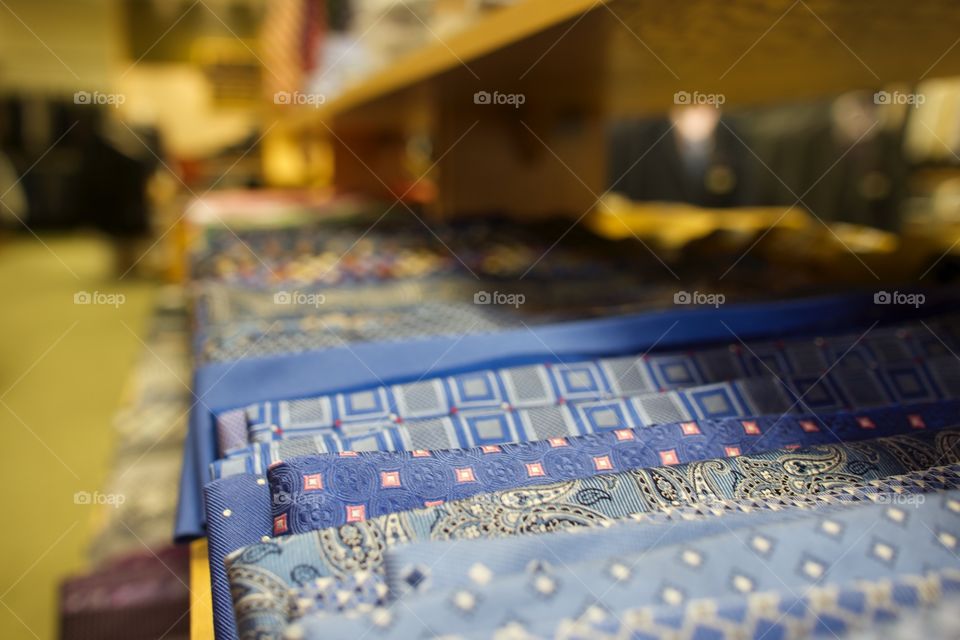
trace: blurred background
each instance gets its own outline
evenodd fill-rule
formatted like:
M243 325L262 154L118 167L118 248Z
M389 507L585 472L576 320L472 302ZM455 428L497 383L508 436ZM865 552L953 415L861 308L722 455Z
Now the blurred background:
M213 228L233 239L249 223L358 203L394 202L390 216L422 215L417 233L434 243L433 226L491 217L542 225L544 245L578 242L580 232L610 243L642 275L666 267L668 288L721 292L731 301L863 287L879 290L956 280L960 221L960 74L957 15L943 3L885 3L879 18L835 2L757 3L755 21L701 1L669 15L652 3L622 1L583 11L578 3L479 0L0 0L0 294L0 423L5 436L8 515L0 580L0 636L11 637L85 637L83 614L102 583L60 581L99 570L130 552L160 561L170 577L167 637L185 637L186 555L168 550L184 419L191 404L186 282L198 230ZM217 266L219 273L241 273L259 260L253 248L243 261ZM153 569L125 564L127 573Z

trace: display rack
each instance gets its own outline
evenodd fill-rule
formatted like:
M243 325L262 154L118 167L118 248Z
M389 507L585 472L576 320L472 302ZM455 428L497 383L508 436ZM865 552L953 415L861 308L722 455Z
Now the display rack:
M281 129L307 147L319 142L333 148L335 187L378 195L402 193L402 188L388 177L402 173L404 140L420 133L431 139L435 161L428 174L439 190L430 212L437 216L495 212L532 216L562 213L576 218L594 209L607 186L605 127L615 118L662 113L676 104L676 94L721 95L726 107L779 103L960 73L960 4L950 0L756 0L749 2L626 0L526 0L487 15L455 35L445 36L352 84L316 108L276 105L271 115ZM193 639L212 639L209 574L204 562L206 543L201 541L193 546ZM478 104L473 96L482 91L524 95L522 106Z
M214 639L213 612L207 539L203 538L190 543L190 635L193 640L210 640Z

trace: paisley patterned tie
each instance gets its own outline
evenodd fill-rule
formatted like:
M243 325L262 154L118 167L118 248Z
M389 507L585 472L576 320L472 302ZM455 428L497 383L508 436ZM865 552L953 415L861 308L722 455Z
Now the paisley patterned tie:
M923 429L932 430L954 426L960 418L960 401L827 416L824 421L811 414L803 418L765 416L747 419L700 420L636 429L620 429L576 437L558 437L509 445L488 445L473 449L401 452L343 453L301 457L272 465L268 474L273 506L273 536L338 526L374 517L463 499L480 493L523 488L645 468L756 453L776 449L865 440Z
M405 639L424 635L493 634L502 629L517 629L535 637L554 637L567 621L590 621L598 609L612 625L631 609L661 605L676 608L692 600L735 598L758 592L779 592L798 599L809 587L888 579L901 575L921 574L931 569L960 571L960 491L917 495L898 504L858 506L769 522L759 522L677 542L669 541L669 531L663 532L663 540L638 553L615 553L587 562L578 561L576 548L562 555L543 549L531 556L525 568L514 574L496 574L480 561L470 568L474 579L469 585L420 597L408 597L402 606L375 609L371 614L356 620L311 617L302 624L304 638L373 636ZM603 542L604 534L594 534L584 545ZM464 542L464 546L484 544L480 541Z
M469 499L269 541L232 554L226 561L233 592L245 595L234 602L239 632L280 633L274 626L289 608L285 593L293 586L327 576L347 576L359 570L382 572L385 550L398 544L414 541L503 536L550 531L571 526L601 525L639 513L718 498L760 496L782 500L800 499L827 490L856 484L866 478L876 478L925 469L935 464L960 460L960 432L948 429L935 432L921 431L911 435L866 441L851 446L827 445L799 451L782 451L604 476L540 487L479 495Z

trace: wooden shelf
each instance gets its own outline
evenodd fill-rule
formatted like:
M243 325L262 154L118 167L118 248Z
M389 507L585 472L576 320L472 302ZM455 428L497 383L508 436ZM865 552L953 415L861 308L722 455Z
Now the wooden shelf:
M486 16L463 30L411 53L351 86L319 108L286 108L290 121L302 124L319 119L333 119L476 62L485 56L516 52L511 49L547 31L558 37L545 39L533 58L502 60L513 76L529 72L530 62L547 60L562 41L576 42L577 47L563 47L558 54L571 49L605 51L603 75L620 86L607 87L614 92L656 94L659 100L617 100L645 110L670 106L675 90L729 93L727 103L767 102L902 81L960 73L960 49L952 46L960 29L960 6L948 0L809 0L803 4L785 0L719 3L707 0L663 4L652 0L526 0ZM585 78L570 72L566 82L576 86ZM582 72L583 67L568 59L561 65ZM481 82L492 80L479 73Z
M190 636L192 640L210 640L214 639L212 593L208 553L208 543L206 538L201 538L190 543Z
M545 29L577 17L608 0L529 0L491 13L462 31L446 37L407 55L388 67L349 87L341 94L318 108L298 108L293 111L292 121L303 124L317 118L330 119L403 89L410 87L526 38Z
M822 97L851 89L873 89L892 83L914 83L924 78L960 74L960 47L954 45L960 29L960 3L950 0L764 0L720 2L705 0L665 3L658 0L527 0L490 14L464 30L411 53L352 86L320 108L279 109L276 116L298 137L327 138L333 146L335 183L342 187L383 192L383 184L368 175L389 176L400 164L401 141L412 133L427 133L434 144L434 158L447 153L434 169L440 212L514 211L525 215L563 210L578 217L606 187L604 127L613 118L665 112L674 106L677 92L721 95L726 108ZM473 104L475 91L524 94L522 107Z

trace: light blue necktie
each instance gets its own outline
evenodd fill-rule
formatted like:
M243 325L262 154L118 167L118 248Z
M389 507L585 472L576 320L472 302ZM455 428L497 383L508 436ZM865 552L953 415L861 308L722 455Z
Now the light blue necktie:
M521 573L535 560L564 565L598 561L610 556L637 555L667 544L687 543L707 536L792 518L804 517L808 510L791 508L772 509L760 499L736 501L727 500L670 510L663 514L653 512L602 529L584 528L539 535L489 539L418 542L392 548L386 553L385 578L391 599L472 587L480 579L485 580ZM846 495L858 495L858 499L811 501L810 506L822 514L841 507L868 502L898 506L911 507L924 498L917 493L960 489L959 465L909 475L908 485L889 479L878 480L868 487L859 487ZM725 514L722 518L708 517L704 514Z
M955 304L949 292L930 292L922 309L900 306L878 308L871 296L854 295L759 304L729 305L719 309L688 309L593 319L456 338L434 337L411 341L360 344L280 357L266 357L199 367L194 376L194 393L204 401L191 412L175 532L179 539L199 535L205 518L200 493L211 463L217 458L214 414L253 403L286 398L303 398L412 382L432 373L445 376L480 370L553 362L577 362L586 359L641 352L654 346L664 350L691 348L730 340L731 334L745 341L767 338L830 333L872 327L871 319L894 323L947 311Z
M659 393L601 400L577 401L536 408L458 412L450 417L417 421L399 425L391 423L375 426L360 422L310 438L294 438L273 446L266 445L212 465L214 478L241 472L261 473L266 462L309 453L347 450L360 451L398 451L452 449L537 440L690 420L806 412L829 413L914 402L928 402L960 397L960 362L952 356L931 359L921 364L910 363L854 372L842 366L814 378L791 376L785 378L757 377Z
M209 549L213 592L216 618L221 626L232 620L232 610L223 559L231 552L270 537L275 532L275 518L280 514L272 514L270 493L265 478L244 474L211 483L206 488ZM792 432L805 431L800 441L783 440L788 444L799 444L834 433L853 439L908 430L927 425L932 428L950 424L957 410L948 410L949 403L931 405L867 411L856 416L842 415L813 416L783 419L786 423L793 424ZM665 454L668 462L673 460L669 450L680 451L675 460L697 454L697 448L685 449L684 440L694 443L701 441L687 426L683 436L666 446L661 446L652 464L657 466L664 462L659 453ZM764 435L745 433L742 424L733 422L735 430L752 443L742 452L751 452L771 446ZM616 448L628 453L637 443L617 440L616 433L606 433L602 437L616 443ZM809 419L824 427L825 432L818 432L800 421ZM655 433L644 433L650 443L663 442L653 437ZM603 495L590 490L583 495ZM596 467L591 459L586 466ZM772 440L778 440L776 430Z
M398 544L415 541L507 536L525 533L541 533L569 527L602 525L634 514L718 498L768 497L772 501L787 501L873 479L924 469L937 464L958 461L960 432L948 429L936 433L920 431L914 434L845 445L826 445L800 451L783 451L603 476L546 486L481 495L436 507L400 513L329 529L258 543L228 556L226 563L233 593L244 595L234 602L240 634L249 632L278 633L276 625L289 607L288 589L327 576L346 577L359 570L382 571L385 550Z
M936 358L950 355L947 345L954 340L946 319L931 323L931 331L919 325L875 329L865 335L846 335L813 341L765 342L689 352L613 358L554 365L536 365L484 371L348 393L286 401L260 403L241 410L249 425L251 443L310 435L338 433L349 436L415 421L434 419L458 420L457 413L554 406L559 404L638 395L699 386L753 376L792 378L803 395L817 378L837 362L853 378L864 377L860 370L913 364L917 358ZM825 383L816 392L843 396L851 406L858 401L854 379L837 389ZM749 413L765 413L777 410L760 406ZM473 446L460 440L456 446ZM426 448L414 442L409 448ZM945 336L943 343L935 336Z
M650 638L676 638L679 629L682 637L739 640L769 640L773 638L848 638L852 640L914 640L918 638L956 638L960 627L955 611L960 602L960 570L944 569L918 575L898 575L889 579L837 584L807 588L798 594L781 590L719 599L698 600L675 608L665 605L629 610L616 618L599 609L591 609L577 621L563 620L558 626L558 637L591 640L631 637Z
M312 616L303 620L304 638L377 636L405 639L425 635L488 634L511 625L539 638L556 634L558 622L583 615L585 602L617 619L631 608L658 605L678 607L694 599L736 597L762 591L782 591L798 597L809 587L890 578L903 574L918 574L934 569L960 569L960 492L913 495L901 504L857 506L827 513L804 515L792 520L731 529L701 539L654 546L639 554L615 554L600 560L577 562L575 555L557 556L545 551L529 563L522 573L500 577L481 563L473 566L473 585L404 600L403 605L378 609L358 619Z

